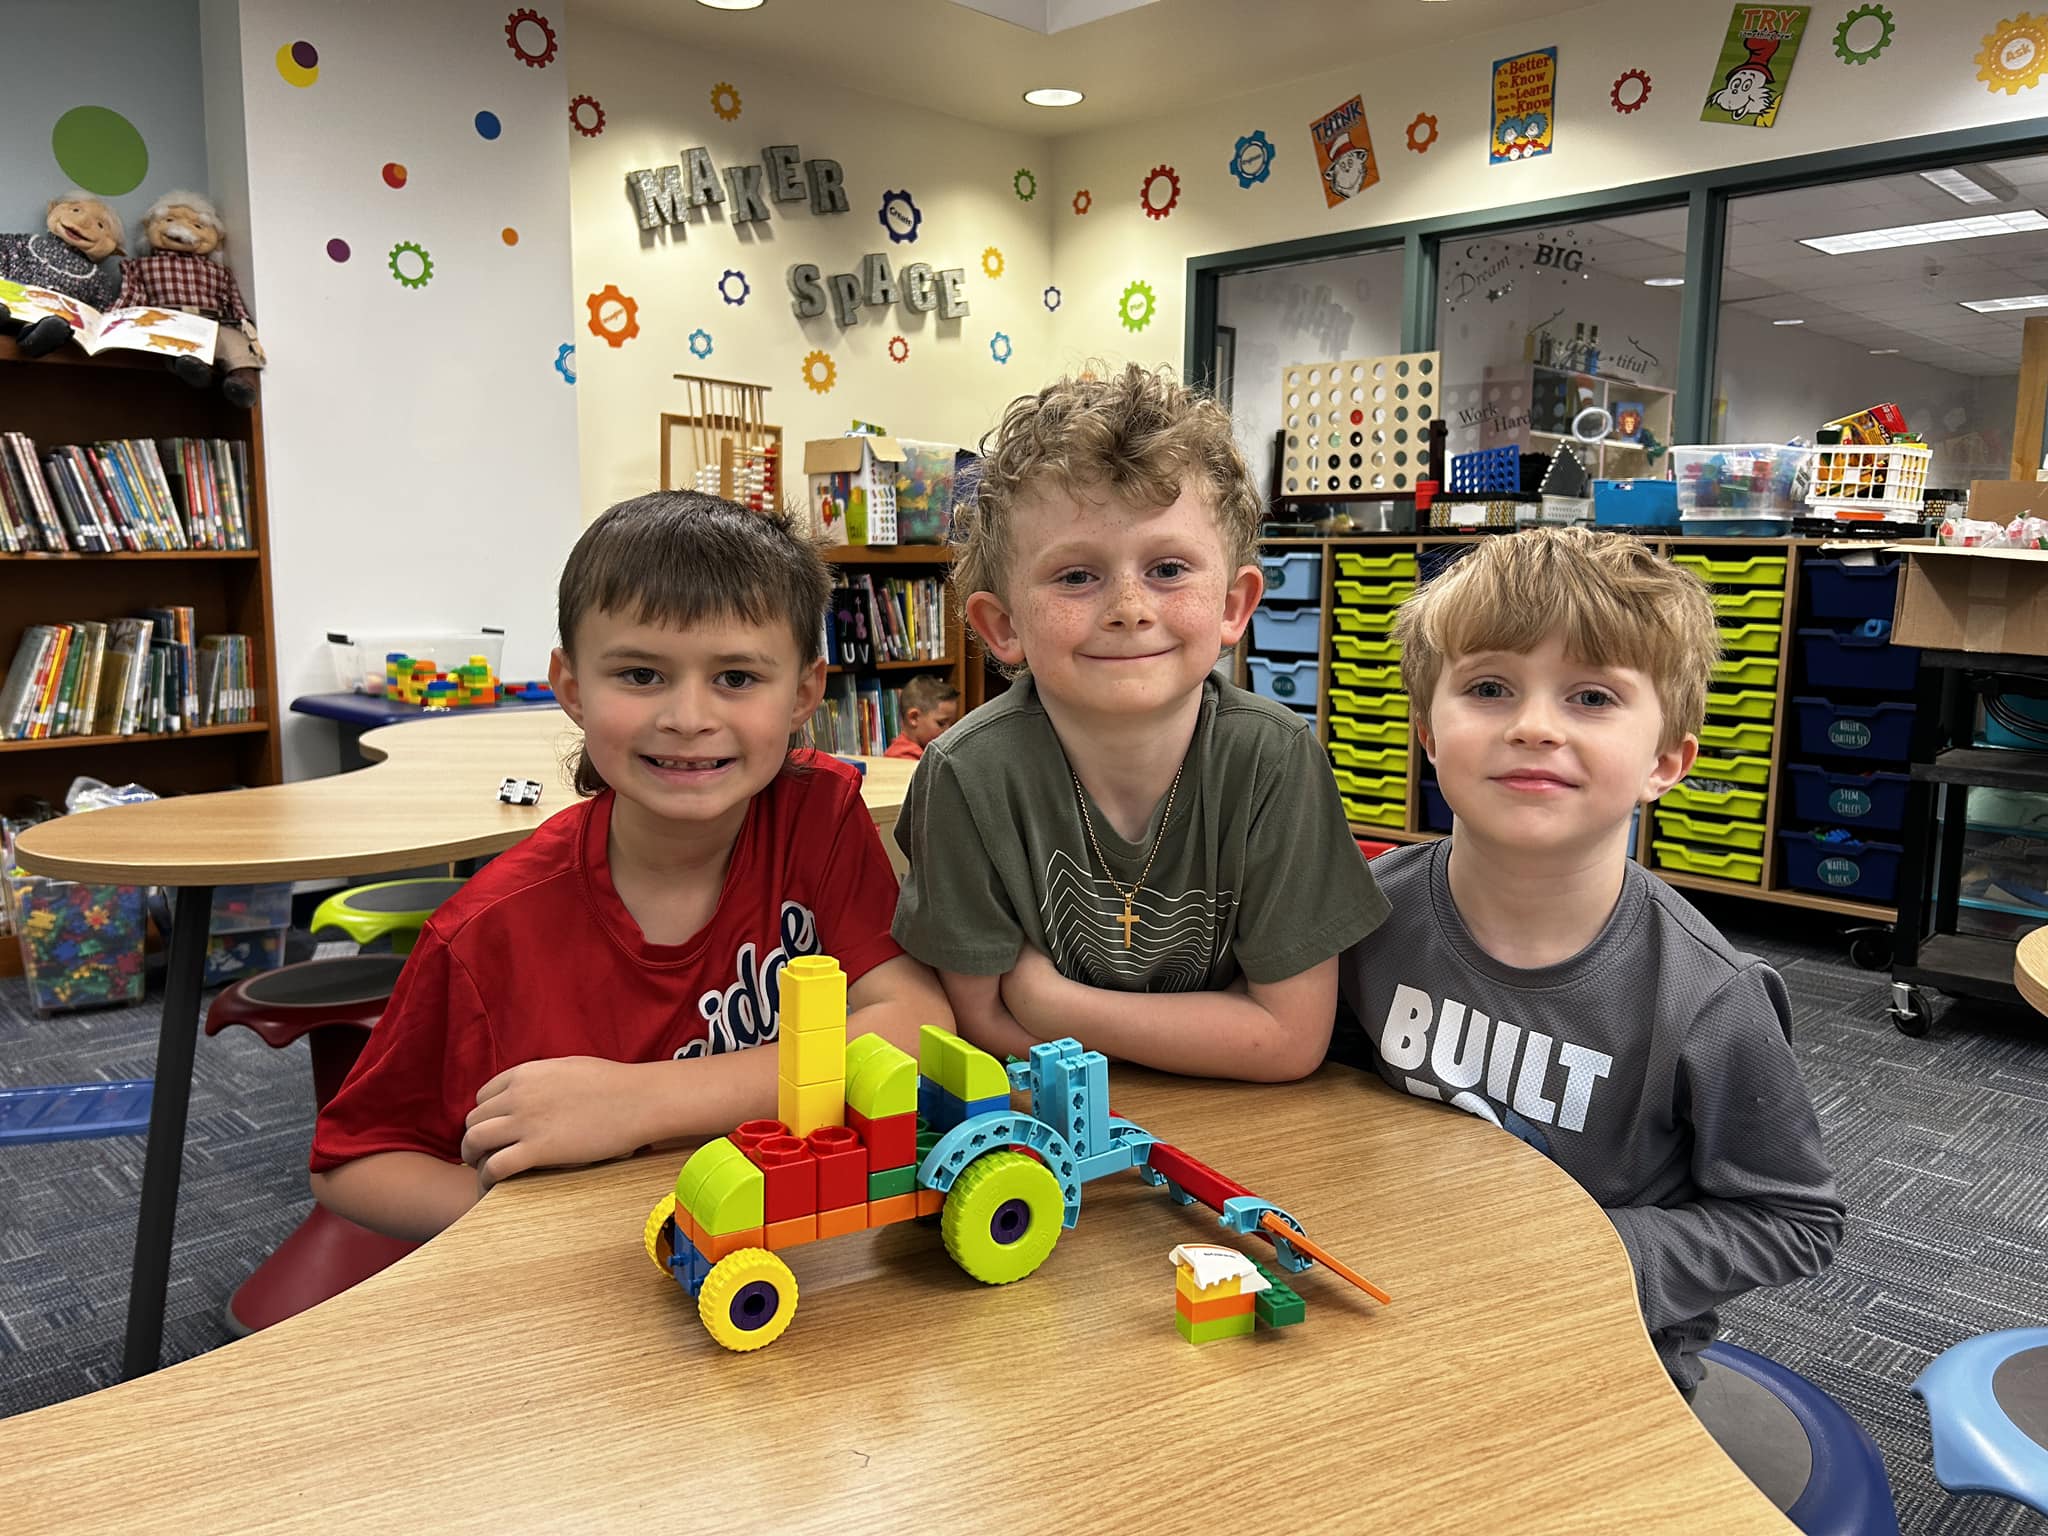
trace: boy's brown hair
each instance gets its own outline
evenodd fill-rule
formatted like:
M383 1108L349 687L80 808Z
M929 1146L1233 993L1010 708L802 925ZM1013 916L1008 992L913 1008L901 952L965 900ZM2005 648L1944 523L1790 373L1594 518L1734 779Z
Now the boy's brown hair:
M1013 556L1011 532L1014 509L1023 498L1046 490L1108 492L1134 508L1151 511L1171 505L1191 481L1208 492L1232 568L1255 563L1260 499L1224 408L1212 396L1177 384L1169 373L1130 364L1112 377L1063 377L1040 391L1012 401L996 430L983 440L976 493L955 515L955 542L961 547L951 577L961 596L987 590L1008 601L1006 585Z
M916 709L928 715L940 705L960 698L960 689L941 674L919 674L906 683L901 692L901 708L906 712Z
M1527 653L1555 634L1563 634L1567 654L1593 666L1623 666L1645 673L1654 685L1664 716L1659 750L1670 750L1686 735L1696 735L1704 719L1706 692L1720 645L1710 591L1694 573L1661 558L1636 537L1571 527L1533 530L1485 539L1401 606L1393 633L1401 645L1401 669L1414 717L1426 724L1435 688L1445 666L1461 657L1483 652Z
M802 666L807 667L820 657L821 626L830 593L831 575L817 548L790 513L756 513L727 500L693 491L660 491L615 504L588 525L572 549L558 583L558 627L562 646L573 662L578 625L591 612L619 613L640 623L686 629L713 619L732 618L758 625L788 624ZM588 796L607 787L580 747L575 768L575 788Z

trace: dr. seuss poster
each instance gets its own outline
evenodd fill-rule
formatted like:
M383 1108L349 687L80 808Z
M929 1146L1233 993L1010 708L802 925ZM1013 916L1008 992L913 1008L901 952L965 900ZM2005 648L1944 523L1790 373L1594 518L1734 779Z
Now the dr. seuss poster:
M1557 49L1552 47L1497 61L1493 67L1492 114L1489 154L1490 164L1498 164L1549 154L1554 146Z
M1372 148L1361 96L1356 96L1310 124L1328 207L1334 207L1380 180L1378 163Z
M1739 4L1734 7L1712 85L1701 115L1701 121L1764 128L1773 127L1810 9L1804 6L1763 7Z

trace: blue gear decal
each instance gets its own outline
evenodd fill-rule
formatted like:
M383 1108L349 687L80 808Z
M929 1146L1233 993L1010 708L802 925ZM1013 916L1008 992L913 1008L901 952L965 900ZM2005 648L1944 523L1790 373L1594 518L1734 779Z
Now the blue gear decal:
M918 238L922 215L909 190L891 190L884 192L878 212L878 221L884 229L892 243L914 243Z
M1043 291L1042 298L1045 308L1049 313L1059 310L1062 300L1061 290L1055 286L1049 286Z
M1276 149L1262 130L1256 130L1249 135L1238 138L1229 168L1231 174L1236 178L1241 189L1247 189L1266 180L1270 174Z
M709 332L701 328L697 328L690 333L688 340L689 349L693 357L702 360L712 355L713 349L712 337Z
M576 349L574 343L561 343L558 348L553 366L565 383L573 386L576 382L575 353Z
M998 330L991 339L990 346L991 357L996 363L1006 365L1010 360L1012 353L1011 337Z
M723 300L727 305L736 306L743 305L750 294L751 287L743 272L736 269L726 269L719 280L718 288ZM737 295L733 290L733 285L737 282Z

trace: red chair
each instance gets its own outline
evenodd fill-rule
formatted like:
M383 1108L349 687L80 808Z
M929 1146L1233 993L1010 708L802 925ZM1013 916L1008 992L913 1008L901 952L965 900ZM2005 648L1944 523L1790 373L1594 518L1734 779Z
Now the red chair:
M219 993L208 1012L204 1033L211 1036L234 1024L250 1029L272 1048L283 1049L305 1035L311 1055L316 1109L325 1106L342 1084L389 999L406 957L377 953L306 962L247 977ZM370 1231L316 1204L303 1222L235 1292L226 1309L226 1325L237 1338L260 1330L332 1297L385 1268L418 1245Z

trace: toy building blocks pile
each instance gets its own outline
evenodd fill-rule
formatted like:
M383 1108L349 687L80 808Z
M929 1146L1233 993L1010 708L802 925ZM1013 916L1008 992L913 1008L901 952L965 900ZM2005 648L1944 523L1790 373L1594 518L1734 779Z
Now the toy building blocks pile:
M1176 1268L1175 1327L1189 1344L1252 1334L1256 1326L1284 1327L1305 1319L1305 1300L1268 1267L1252 1261L1236 1249L1213 1245L1181 1244L1168 1257Z
M385 657L385 696L433 709L489 707L499 704L502 691L500 683L486 655L473 654L466 663L449 673L441 673L433 660L392 652Z

